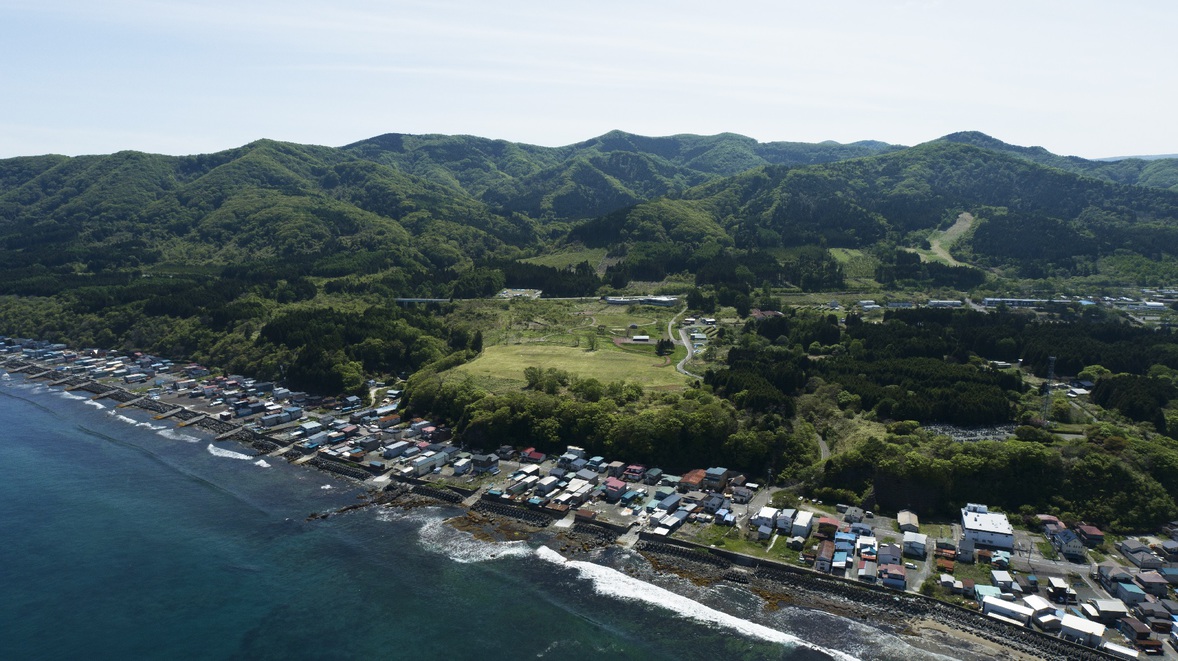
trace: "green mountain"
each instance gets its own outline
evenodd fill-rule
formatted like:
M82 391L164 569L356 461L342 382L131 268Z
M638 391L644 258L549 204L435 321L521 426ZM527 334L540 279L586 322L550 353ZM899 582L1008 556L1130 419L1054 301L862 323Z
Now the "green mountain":
M681 135L652 138L614 131L597 138L565 147L548 148L465 136L387 134L346 146L343 150L470 194L504 213L522 213L530 217L559 220L591 218L662 195L675 194L700 183L767 164L804 165L834 161L892 151L901 147L868 141L844 145L831 142L815 144L782 142L763 143L731 133L712 136Z
M1044 165L1114 183L1128 184L1167 189L1178 192L1178 157L1168 156L1090 160L1072 156L1062 156L1054 154L1041 147L1024 147L1008 144L979 132L959 132L942 137L942 141L973 145L985 149L1010 154Z
M1043 164L1005 147L985 148L948 138L906 149L879 143L834 144L762 143L737 135L648 137L614 132L571 146L548 148L461 136L382 136L339 149L263 140L215 154L175 157L130 152L84 157L41 156L0 160L0 293L48 299L5 299L8 332L65 337L83 344L122 344L178 355L207 356L273 376L283 351L309 374L326 375L342 355L350 384L361 374L402 372L467 346L471 336L461 325L438 327L431 316L386 309L395 297L484 297L505 286L539 288L554 296L583 296L669 277L714 290L720 304L745 306L767 285L816 290L844 288L847 276L832 247L862 251L869 280L972 289L997 273L1022 277L1087 276L1146 284L1178 273L1178 193L1160 188L1121 184ZM379 323L330 314L309 321L291 309L382 309ZM954 241L940 246L974 269L917 259L952 225ZM346 329L372 326L386 333L374 347ZM522 260L573 255L563 270ZM593 264L582 262L585 248L595 248ZM966 212L972 222L953 225Z
M1163 189L1116 184L1038 164L1024 158L943 139L889 154L806 167L765 166L688 190L677 199L656 200L582 224L571 233L571 240L608 247L616 253L628 251L627 266L645 278L686 269L695 272L700 257L724 249L753 271L752 284L766 281L781 284L782 253L804 246L882 249L886 260L888 247L919 248L932 231L948 229L964 211L977 218L953 248L958 259L978 266L999 267L1021 276L1094 275L1103 259L1172 260L1178 253L1178 193Z
M174 157L125 152L108 156L19 158L0 161L0 260L8 269L25 268L30 275L97 273L123 269L180 266L219 267L244 263L297 260L305 271L353 272L333 262L351 263L361 272L365 254L386 265L396 264L422 272L472 265L474 260L508 256L537 241L534 224L520 217L506 218L489 211L486 205L462 193L336 149L260 141L237 149L210 155ZM20 280L8 279L5 290L22 293Z

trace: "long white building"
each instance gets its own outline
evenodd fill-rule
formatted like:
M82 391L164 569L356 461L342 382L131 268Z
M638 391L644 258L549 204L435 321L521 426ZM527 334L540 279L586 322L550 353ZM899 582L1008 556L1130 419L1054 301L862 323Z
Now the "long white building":
M973 541L977 545L998 549L1013 550L1013 529L1005 514L988 512L987 506L971 503L961 510L962 518L963 538Z

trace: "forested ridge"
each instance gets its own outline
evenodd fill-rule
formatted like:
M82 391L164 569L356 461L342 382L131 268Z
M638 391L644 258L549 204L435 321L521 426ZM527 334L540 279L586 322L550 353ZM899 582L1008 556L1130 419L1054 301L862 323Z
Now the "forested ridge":
M675 469L719 462L849 500L890 508L913 502L932 509L983 496L982 486L1016 479L1001 507L1033 506L1132 530L1175 511L1178 357L1171 331L1145 330L1094 309L1054 310L1046 320L1006 313L891 310L881 321L799 310L721 330L706 377L683 392L646 391L626 381L603 382L539 365L529 368L523 391L495 394L447 372L481 353L486 320L456 301L401 307L394 298L482 299L505 287L541 289L548 298L637 293L677 293L694 313L747 316L752 308L782 309L781 295L869 287L878 293L935 290L950 296L1071 281L1113 286L1159 284L1178 271L1178 202L1166 161L1094 162L1001 143L980 134L956 134L911 148L875 143L762 143L734 134L653 138L613 132L579 144L550 148L463 136L384 135L338 149L263 140L215 154L176 157L127 152L103 156L39 156L0 160L0 333L159 353L328 394L365 393L367 379L406 377L412 410L450 421L475 445L507 442L554 450L567 443ZM990 369L989 360L1021 361L1031 374L1043 376L1051 355L1060 374L1086 373L1096 382L1090 400L1107 415L1064 438L1052 435L1039 414L1042 395L1017 372ZM1018 425L1018 441L970 444L948 442L922 429L931 423ZM1066 402L1048 402L1051 415L1079 425ZM934 252L933 243L964 217L960 232ZM819 437L836 447L830 461L819 462ZM1116 479L1142 496L1131 503Z

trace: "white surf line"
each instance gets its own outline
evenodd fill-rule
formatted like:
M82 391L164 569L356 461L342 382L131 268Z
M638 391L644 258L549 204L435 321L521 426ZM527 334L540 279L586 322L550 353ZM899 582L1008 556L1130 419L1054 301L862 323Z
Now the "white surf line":
M243 460L249 460L255 458L250 455L220 448L210 443L207 447L209 453L215 456Z
M780 644L806 647L845 661L858 661L855 657L840 651L824 648L793 635L713 609L691 599L609 568L591 562L568 560L547 546L536 549L536 556L543 560L577 570L581 577L592 581L595 590L600 594L626 600L642 602L669 610L685 618L731 629L747 636Z

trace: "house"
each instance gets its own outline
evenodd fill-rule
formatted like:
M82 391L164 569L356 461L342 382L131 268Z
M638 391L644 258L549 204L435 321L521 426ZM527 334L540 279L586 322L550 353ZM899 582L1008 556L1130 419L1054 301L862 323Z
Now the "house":
M645 473L643 480L644 483L650 485L657 485L663 477L663 471L659 468L650 468Z
M1156 571L1143 571L1134 578L1134 582L1147 594L1160 597L1164 597L1168 595L1169 582L1161 574Z
M731 488L731 496L733 501L737 503L748 503L754 495L754 492L749 488L741 486Z
M520 457L521 462L537 463L537 464L542 462L547 458L546 454L538 451L534 448L530 447L521 452Z
M901 532L919 532L919 521L916 514L908 510L901 510L897 515L897 521Z
M1151 629L1143 623L1133 618L1126 617L1118 621L1117 627L1127 638L1135 643L1139 641L1151 639Z
M778 514L778 509L766 506L760 509L757 514L750 519L750 524L756 526L762 526L775 527Z
M498 471L499 467L499 457L495 454L476 454L471 457L472 465L472 469L475 475Z
M1066 528L1067 526L1056 516L1048 514L1039 514L1034 515L1041 525L1045 526L1049 524L1055 525L1059 528Z
M923 559L927 557L927 535L914 532L905 532L903 538L903 555Z
M583 468L575 472L575 477L581 479L594 486L598 484L600 479L599 474L587 468Z
M1128 606L1133 606L1146 600L1146 596L1144 590L1135 582L1117 583L1115 596Z
M898 565L902 564L902 551L900 546L896 544L886 543L879 546L877 551L878 563L882 565L894 564Z
M1097 568L1097 577L1102 587L1111 594L1115 593L1117 583L1130 582L1133 580L1133 576L1127 571L1119 567L1111 565L1099 565Z
M791 532L793 536L807 537L811 534L813 522L813 513L806 511L799 511L794 520Z
M1161 553L1168 562L1174 562L1178 561L1178 541L1172 540L1164 540L1161 545Z
M876 562L869 560L860 560L858 564L857 579L864 582L875 583L878 579L878 566Z
M1089 647L1095 647L1100 644L1105 632L1105 626L1096 622L1066 612L1062 617L1060 623L1060 637Z
M729 473L728 468L718 467L707 468L702 484L702 488L718 491L722 491L727 485Z
M671 494L659 502L658 507L669 512L673 511L679 507L682 501L682 496L678 494Z
M963 537L970 539L977 545L997 549L1013 550L1013 529L1005 514L989 512L986 505L971 503L961 510Z
M1011 592L1012 590L1013 580L1009 572L1001 570L991 570L991 584L998 588L1004 592Z
M720 510L730 508L731 504L721 494L712 494L704 498L701 504L704 511L709 514L714 514Z
M796 509L782 509L778 511L776 526L781 534L789 535L792 531L793 521L797 514Z
M1102 544L1105 540L1105 535L1100 529L1094 526L1085 524L1077 527L1076 532L1078 536L1085 545L1089 547L1094 547Z
M643 480L646 470L645 465L635 464L627 466L622 476L623 480L634 482L639 482Z
M1129 607L1122 602L1115 599L1090 599L1087 603L1083 605L1083 609L1090 618L1105 624L1113 625L1121 619L1130 616Z
M907 586L906 582L907 578L905 568L901 565L897 564L883 565L879 565L879 578L881 583L885 586L901 590L905 590Z
M1020 604L1006 601L1000 598L990 596L983 598L982 605L982 610L984 614L995 613L1024 625L1030 620L1034 613L1030 607Z
M621 478L625 471L626 465L620 461L614 461L607 464L606 472L608 476Z
M828 573L832 570L833 562L835 551L835 547L833 542L828 540L821 542L816 556L814 568L818 571Z
M854 534L843 532L836 532L834 538L836 552L843 552L850 553L854 551L856 538Z
M837 532L840 526L840 522L836 519L824 516L818 519L815 527L817 535L821 537L830 538Z
M851 506L853 507L848 507L844 514L844 521L851 523L857 523L862 521L865 516L865 512L862 508Z
M1127 538L1118 543L1117 548L1126 558L1142 569L1156 569L1161 567L1162 563L1159 557L1153 554L1151 549L1146 545L1136 539L1131 538Z
M1085 545L1074 531L1067 529L1062 529L1051 540L1053 545L1059 553L1069 560L1080 562L1085 561Z
M683 492L700 489L702 485L703 481L706 476L706 471L703 469L695 469L683 475L679 482L678 489Z
M617 502L625 493L628 489L628 485L623 481L614 477L607 477L604 483L604 492L606 499L612 502Z

